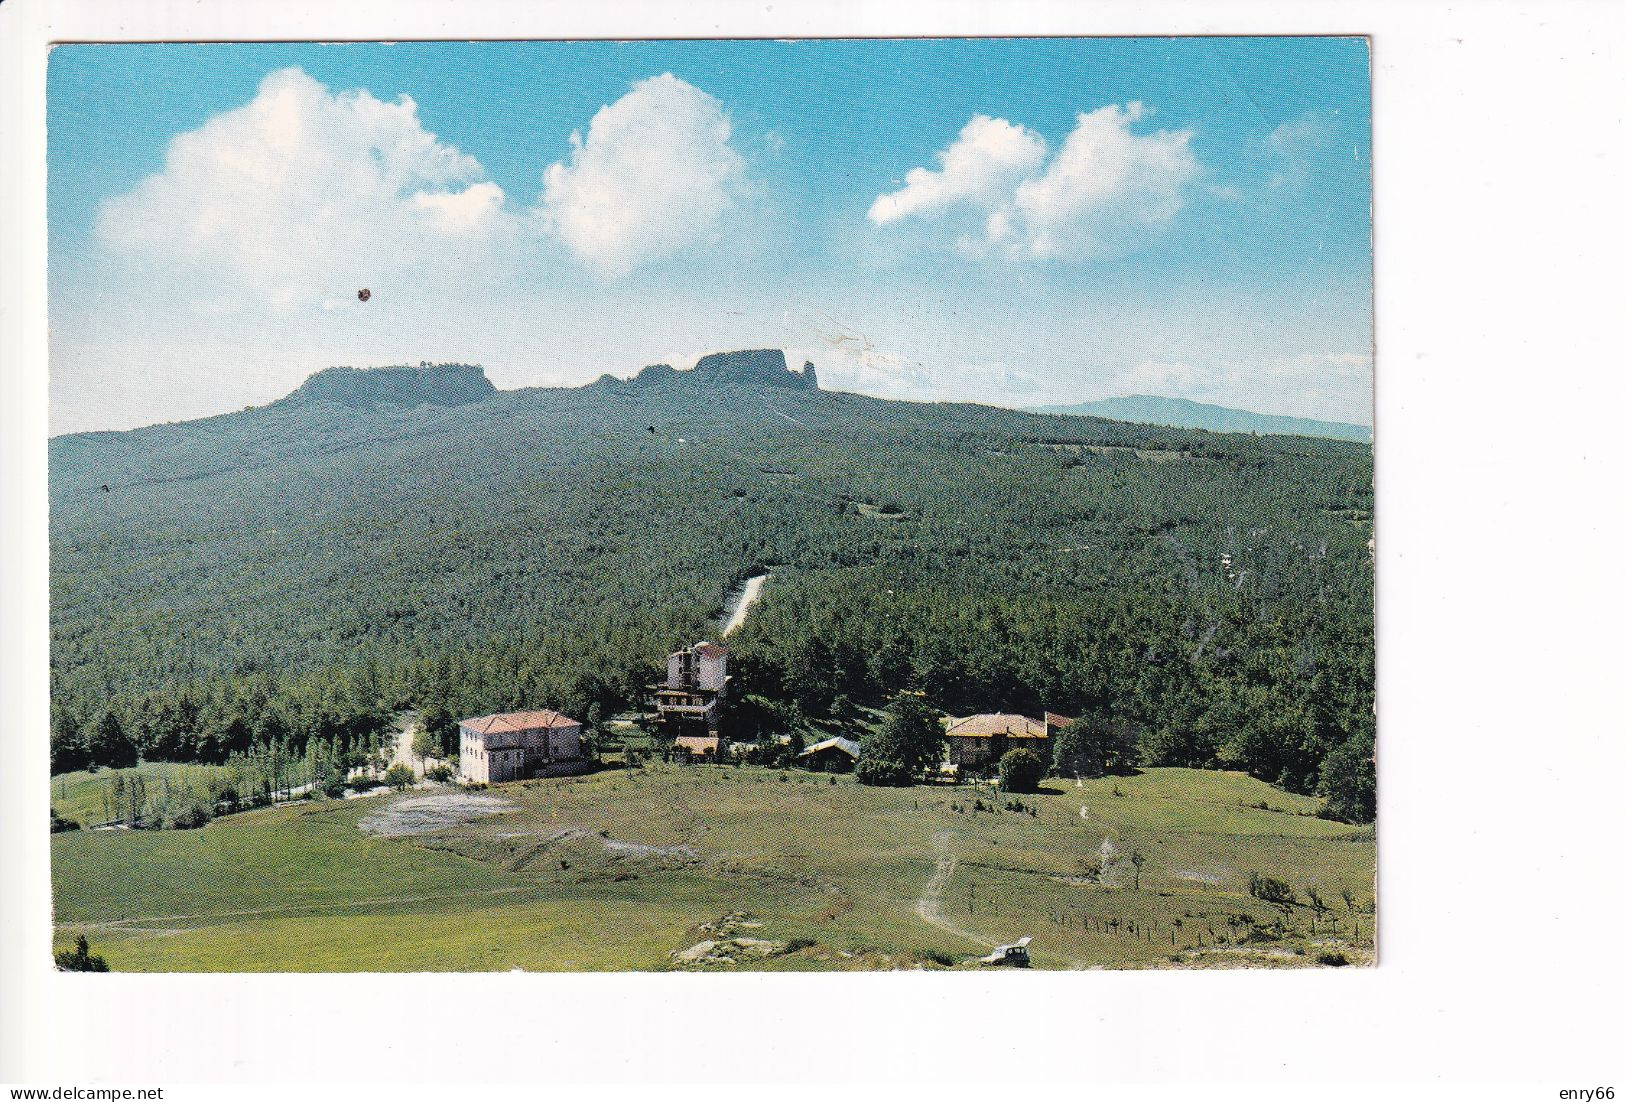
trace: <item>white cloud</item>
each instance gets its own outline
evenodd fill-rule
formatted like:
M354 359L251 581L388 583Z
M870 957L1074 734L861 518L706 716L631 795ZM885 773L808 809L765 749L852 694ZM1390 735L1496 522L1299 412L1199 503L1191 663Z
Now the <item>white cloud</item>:
M966 124L955 141L936 155L941 169L935 170L918 167L907 172L903 189L876 198L867 215L876 225L885 225L912 215L933 216L962 201L995 211L1006 202L1013 188L1041 165L1048 148L1040 135L1005 120L976 115Z
M1110 106L1078 115L1077 124L1042 176L1021 183L1013 202L1026 229L1025 247L1038 256L1075 255L1101 251L1126 231L1153 226L1170 220L1184 205L1184 189L1198 170L1189 146L1191 131L1160 131L1145 135L1132 134L1130 126L1144 116L1144 107L1136 101L1125 107Z
M999 360L965 359L962 348L927 350L920 346L906 352L899 346L881 345L867 335L842 326L827 316L810 327L820 342L817 346L785 348L791 364L813 361L822 389L844 390L880 397L919 401L950 401L1008 405L1037 404L1048 395L1044 382L1029 372Z
M1311 157L1328 144L1330 134L1326 123L1315 114L1307 114L1278 126L1262 139L1262 150L1275 165L1266 182L1270 188L1300 187L1308 181L1311 171Z
M643 263L666 257L710 237L744 186L744 161L730 144L731 126L719 100L669 74L640 81L623 97L597 111L584 139L573 133L571 156L545 170L542 203L543 220L576 257L608 276L622 274Z
M1147 114L1142 104L1135 102L1078 114L1075 127L1052 158L1044 165L1045 144L1040 135L1002 119L975 116L952 145L938 154L939 170L916 168L907 173L903 190L876 199L868 218L880 227L910 218L930 220L975 217L975 223L957 242L962 251L1011 257L1078 258L1118 250L1130 244L1137 233L1169 221L1184 205L1187 187L1200 170L1190 146L1192 131L1158 131L1139 135L1131 128Z
M100 240L118 254L174 276L190 272L209 288L206 298L217 305L245 293L281 309L330 300L414 266L464 254L468 243L487 235L502 213L503 195L477 162L424 130L409 96L389 104L359 89L335 94L295 67L266 75L251 103L221 114L170 142L163 170L103 205L97 227Z

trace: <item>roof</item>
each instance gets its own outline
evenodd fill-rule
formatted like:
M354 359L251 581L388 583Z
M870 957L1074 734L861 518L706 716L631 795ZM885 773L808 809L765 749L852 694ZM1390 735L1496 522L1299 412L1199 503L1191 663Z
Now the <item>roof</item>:
M950 718L947 722L946 733L948 737L979 737L986 738L998 736L1041 739L1049 736L1042 722L1018 714L984 713L960 718Z
M855 759L861 755L859 745L856 741L842 737L836 736L814 744L801 751L798 757L806 757L820 751L832 749L846 753Z
M1055 713L1046 711L1044 718L1046 725L1052 727L1063 727L1074 722L1074 717L1068 717Z
M729 649L723 645L707 641L703 641L694 645L693 651L700 656L711 659L726 657L729 653Z
M715 752L719 751L719 736L680 736L675 739L675 745L696 753Z
M482 735L503 732L512 732L545 728L559 728L579 726L578 721L551 709L536 710L496 714L461 720L459 725Z

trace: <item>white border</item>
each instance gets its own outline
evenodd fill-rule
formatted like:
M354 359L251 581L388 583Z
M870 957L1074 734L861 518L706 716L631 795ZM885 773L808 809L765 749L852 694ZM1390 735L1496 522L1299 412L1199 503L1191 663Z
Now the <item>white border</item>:
M475 1022L494 1050L522 1054L511 1077L523 1081L1017 1081L1050 1077L1076 1083L1547 1083L1526 1098L1619 1082L1619 718L1610 691L1620 649L1618 380L1625 84L1619 52L1625 7L1578 3L1062 3L799 3L447 4L269 0L136 5L15 0L0 6L4 259L0 327L3 530L0 893L0 1080L42 1084L361 1081L348 1093L425 1095L427 1082L506 1079L489 1068L447 1065L451 1037ZM1059 34L1371 33L1374 44L1376 140L1383 964L1370 971L845 976L71 977L47 971L46 729L44 44L56 40ZM392 1019L417 1005L421 1040L405 1038ZM724 1032L738 1043L694 1042Z

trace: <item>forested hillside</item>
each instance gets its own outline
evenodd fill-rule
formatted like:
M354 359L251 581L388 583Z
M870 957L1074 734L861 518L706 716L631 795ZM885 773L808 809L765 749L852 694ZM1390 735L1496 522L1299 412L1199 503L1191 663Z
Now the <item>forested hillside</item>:
M201 421L51 441L53 767L148 758L217 760L259 744L363 744L402 706L461 716L520 706L609 711L633 702L667 649L710 633L728 591L746 576L771 571L761 605L731 642L744 688L815 715L912 687L946 710L1092 710L1134 722L1147 763L1236 767L1299 790L1315 790L1327 767L1369 785L1373 681L1370 447L1341 441L1223 435L964 405L906 403L666 369L574 389L483 392L459 373L453 401L407 405L391 386L346 393L340 377L268 406Z

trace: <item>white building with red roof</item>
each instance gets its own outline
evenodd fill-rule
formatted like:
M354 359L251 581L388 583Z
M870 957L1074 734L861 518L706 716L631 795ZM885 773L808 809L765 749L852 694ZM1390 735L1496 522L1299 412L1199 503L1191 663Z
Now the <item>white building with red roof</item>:
M581 748L582 725L576 720L550 709L492 714L459 722L459 776L465 782L494 783L541 775L576 772L587 766Z

